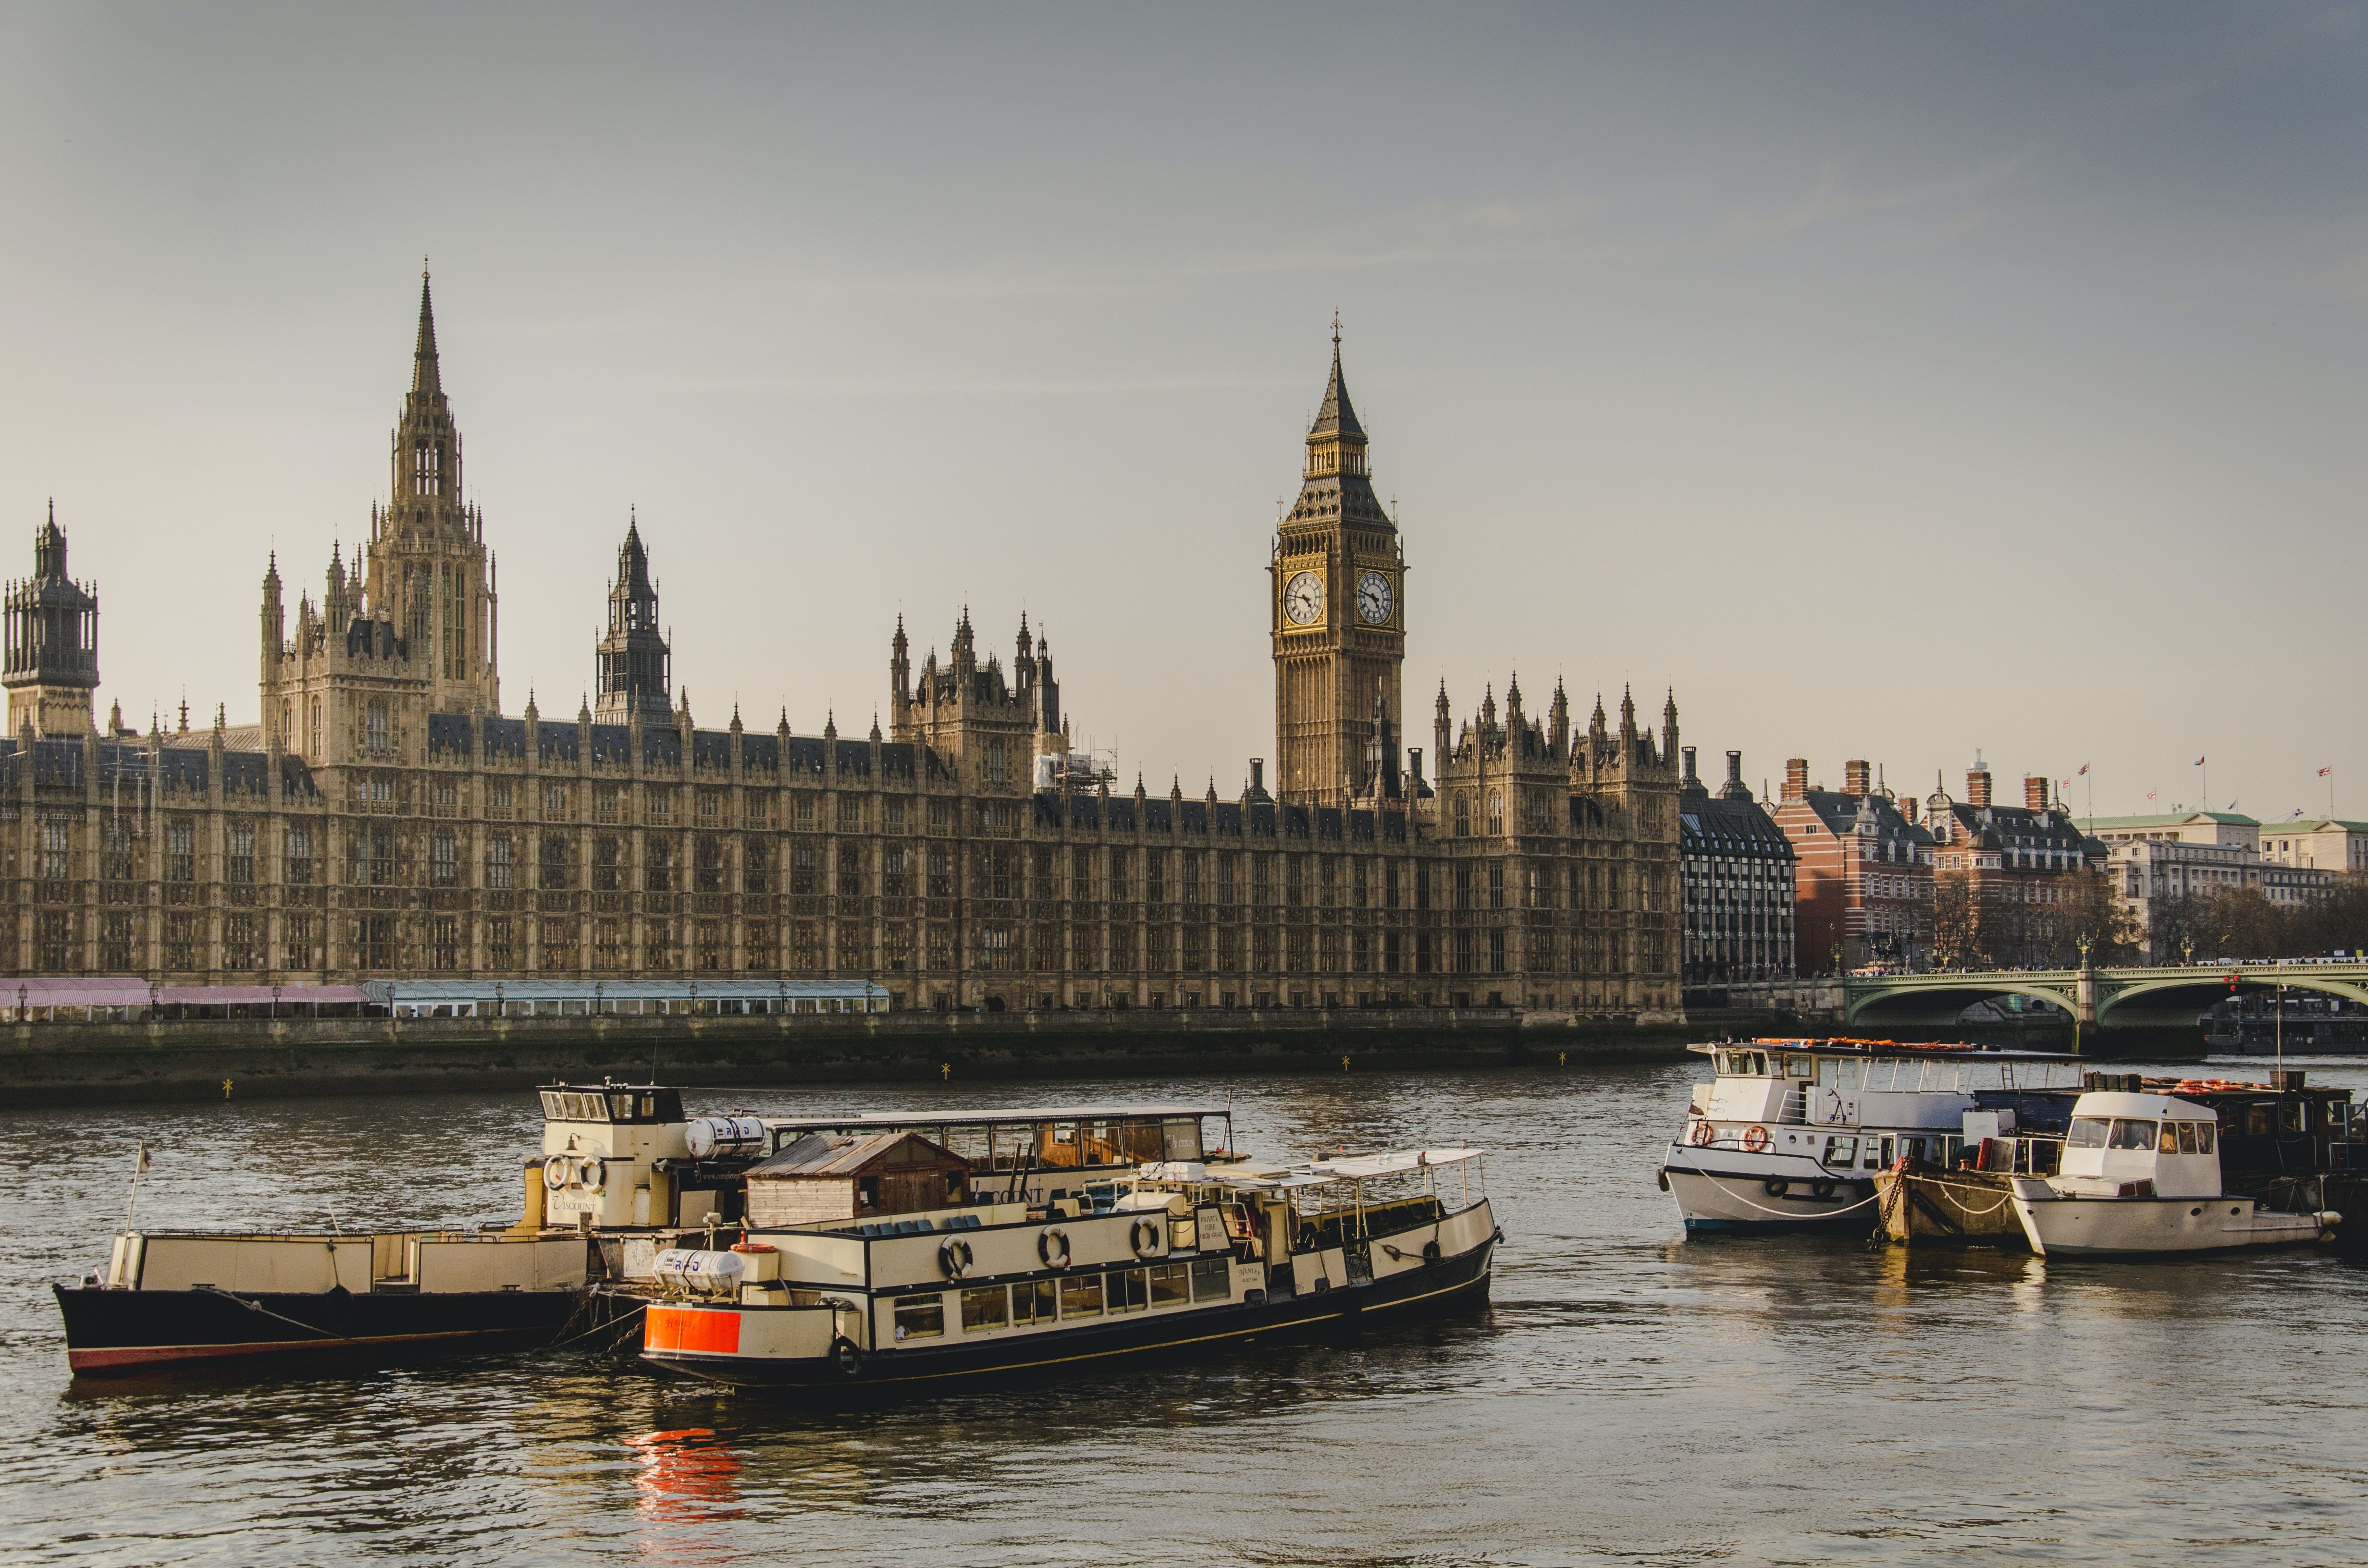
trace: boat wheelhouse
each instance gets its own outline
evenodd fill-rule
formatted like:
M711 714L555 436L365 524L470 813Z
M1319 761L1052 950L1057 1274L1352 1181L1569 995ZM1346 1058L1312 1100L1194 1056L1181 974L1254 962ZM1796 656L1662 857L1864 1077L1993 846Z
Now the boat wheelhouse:
M1713 1062L1713 1080L1691 1085L1684 1127L1666 1151L1659 1175L1689 1232L1866 1228L1875 1221L1876 1176L1901 1159L1950 1166L1966 1146L2019 1128L2061 1127L2082 1084L2078 1059L2044 1053L1878 1040L1800 1039L1691 1046Z
M671 1252L655 1259L642 1354L654 1365L725 1383L821 1389L933 1386L1051 1363L1113 1358L1439 1311L1486 1301L1497 1231L1479 1151L1452 1148L1346 1156L1286 1165L1185 1159L1152 1161L1055 1197L1021 1169L1005 1197L986 1190L993 1170L962 1172L970 1202L857 1221L838 1218L749 1231L730 1251ZM829 1167L833 1155L808 1132L781 1152L796 1169ZM1060 1113L1053 1124L1101 1120L1091 1113Z

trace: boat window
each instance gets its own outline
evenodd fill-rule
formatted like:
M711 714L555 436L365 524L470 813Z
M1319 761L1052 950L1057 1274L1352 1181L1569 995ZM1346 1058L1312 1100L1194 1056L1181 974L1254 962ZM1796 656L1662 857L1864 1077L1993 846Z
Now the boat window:
M2071 1122L2066 1143L2067 1149L2104 1148L2107 1140L2108 1123L2106 1119L2091 1117L2076 1117Z
M564 1103L561 1096L557 1092L544 1091L541 1096L546 1118L553 1119L564 1119Z
M2179 1123L2165 1120L2161 1125L2158 1151L2162 1153L2179 1153Z
M2196 1124L2198 1153L2202 1154L2213 1154L2214 1147L2215 1122L2206 1121Z
M644 1095L640 1097L640 1114L644 1120L655 1119L655 1096L652 1095Z
M1009 1292L1005 1286L968 1289L962 1292L962 1322L964 1332L985 1332L1007 1328L1009 1322ZM1024 1285L1019 1288L1024 1293L1029 1291L1030 1287Z
M1748 1054L1750 1063L1749 1072L1756 1076L1766 1076L1769 1073L1769 1058L1766 1052L1755 1051Z
M1127 1158L1136 1164L1157 1163L1163 1158L1163 1141L1162 1124L1156 1121L1128 1121L1124 1129Z
M1045 1324L1054 1321L1056 1283L1049 1279L1017 1284L1012 1287L1012 1322L1020 1324Z
M2265 1104L2253 1104L2247 1108L2247 1132L2252 1136L2267 1136L2272 1131L2272 1108Z
M1080 1164L1076 1124L1068 1122L1051 1124L1042 1124L1044 1128L1039 1149L1039 1162L1044 1165L1067 1168Z
M1790 1078L1807 1079L1814 1076L1815 1068L1814 1058L1803 1055L1794 1055L1784 1058L1784 1075Z
M2180 1122L2175 1124L2178 1142L2178 1153L2184 1154L2194 1154L2199 1153L2197 1124L2191 1122Z
M1859 1063L1850 1060L1827 1057L1818 1059L1818 1082L1821 1085L1845 1091L1857 1087L1859 1081Z
M1182 1264L1155 1266L1149 1271L1150 1303L1154 1308L1184 1304L1190 1297L1189 1267Z
M1121 1271L1113 1270L1106 1277L1108 1309L1113 1314L1144 1310L1150 1304L1146 1269L1137 1268Z
M1834 1136L1827 1139L1824 1163L1829 1165L1849 1165L1854 1164L1857 1156L1858 1139L1854 1136Z
M1161 1125L1162 1157L1172 1162L1200 1162L1204 1156L1200 1119L1195 1117L1167 1119Z
M1059 1283L1060 1315L1062 1319L1083 1318L1101 1315L1103 1309L1102 1276L1098 1273L1064 1278Z
M931 1295L896 1298L893 1312L894 1339L899 1342L917 1338L942 1336L944 1330L944 1308L941 1295Z
M1224 1258L1195 1261L1190 1267L1193 1299L1197 1301L1220 1301L1229 1299L1231 1292L1228 1265Z
M2116 1118L2113 1121L2107 1146L2111 1150L2153 1152L2157 1143L2157 1124L2154 1120Z
M611 1117L617 1121L631 1121L633 1116L634 1096L630 1094L620 1094L609 1096L609 1104Z

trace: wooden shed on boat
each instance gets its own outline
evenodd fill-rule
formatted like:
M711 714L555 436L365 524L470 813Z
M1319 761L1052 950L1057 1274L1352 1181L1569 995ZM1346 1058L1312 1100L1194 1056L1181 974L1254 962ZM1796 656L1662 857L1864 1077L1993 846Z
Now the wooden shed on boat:
M946 1208L965 1202L972 1163L919 1134L907 1131L861 1135L811 1132L746 1171L746 1221L756 1228L837 1221L853 1221Z

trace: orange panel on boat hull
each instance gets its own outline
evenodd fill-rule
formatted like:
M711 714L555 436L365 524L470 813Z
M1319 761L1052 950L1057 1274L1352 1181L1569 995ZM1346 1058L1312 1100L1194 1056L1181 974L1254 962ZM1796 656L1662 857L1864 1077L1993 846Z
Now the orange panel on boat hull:
M649 1350L710 1354L737 1354L739 1347L741 1314L735 1311L651 1306L645 1312L644 1347Z

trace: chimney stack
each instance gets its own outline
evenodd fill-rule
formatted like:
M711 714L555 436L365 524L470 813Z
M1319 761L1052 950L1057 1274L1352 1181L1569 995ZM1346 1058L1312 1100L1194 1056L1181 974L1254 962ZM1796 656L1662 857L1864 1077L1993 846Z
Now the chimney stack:
M1783 801L1803 799L1808 787L1808 764L1806 758L1789 758L1786 767L1785 781L1782 795Z
M1863 799L1871 792L1872 772L1870 763L1862 758L1846 762L1846 774L1845 793L1855 798Z
M2027 807L2034 812L2044 812L2049 807L2049 780L2043 777L2026 776L2024 782L2025 802Z
M1263 777L1264 758L1252 758L1249 763L1250 770L1250 795L1258 796L1264 794Z
M1683 770L1682 786L1689 789L1699 787L1696 767L1697 747L1691 745L1680 747L1683 760Z
M1899 808L1906 822L1911 825L1915 825L1918 819L1919 806L1912 796L1903 796L1899 801Z
M1721 793L1723 798L1733 800L1748 799L1749 793L1741 778L1741 751L1731 748L1726 754L1726 778Z
M1976 809L1989 808L1992 803L1992 777L1977 752L1973 767L1966 774L1967 802Z

